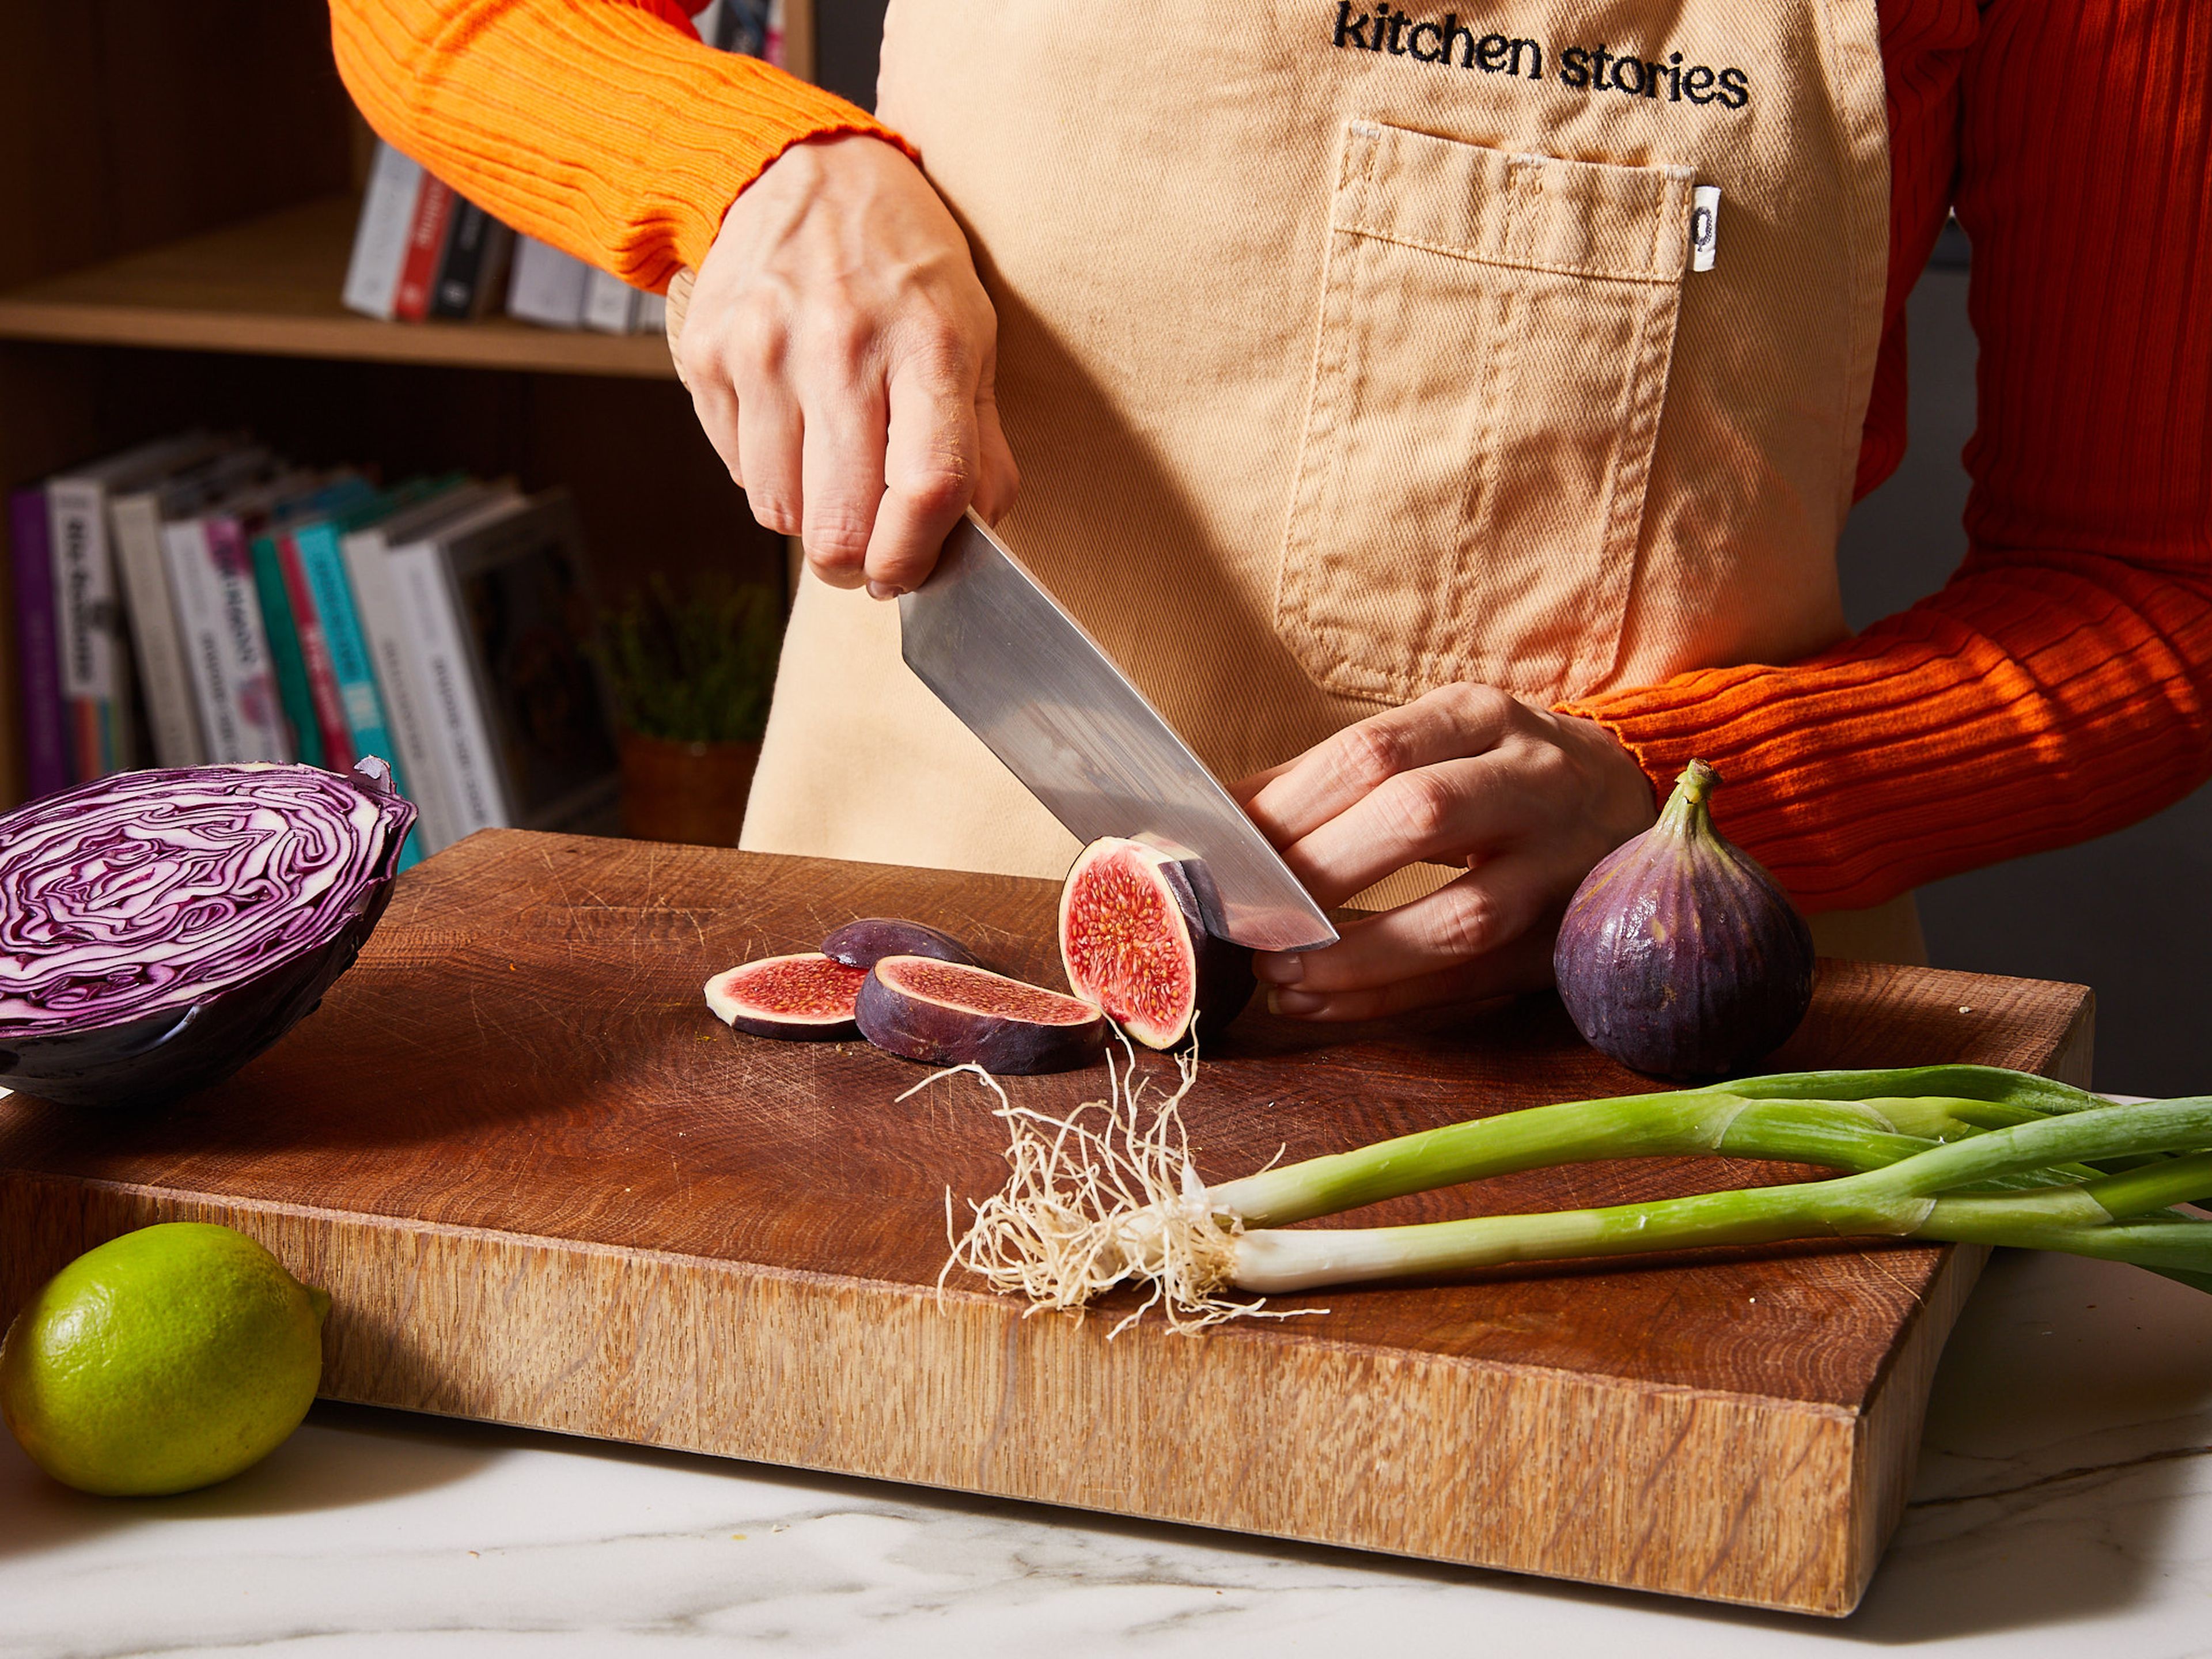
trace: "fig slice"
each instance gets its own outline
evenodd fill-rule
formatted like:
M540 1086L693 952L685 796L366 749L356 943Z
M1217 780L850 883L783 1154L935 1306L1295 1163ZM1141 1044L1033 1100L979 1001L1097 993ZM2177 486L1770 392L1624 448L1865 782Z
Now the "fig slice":
M858 994L854 1012L860 1030L873 1044L903 1058L934 1065L974 1064L994 1074L1024 1075L1070 1070L1087 1064L1103 1051L1107 1030L1099 1009L1085 1002L977 967L915 955L883 957L869 970Z
M1216 891L1202 860L1182 849L1139 839L1106 837L1092 842L1079 854L1063 885L1058 930L1065 969L1073 994L1098 1006L1134 1041L1157 1049L1172 1048L1195 1032L1201 1037L1231 1023L1243 1008L1255 989L1249 949L1218 936L1211 925L1221 914Z
M854 1006L867 971L837 962L817 951L763 958L736 966L708 980L703 990L711 1012L734 1028L754 1035L792 1040L836 1040L859 1036Z
M863 918L835 929L820 945L822 952L839 963L862 969L872 968L878 961L890 956L919 956L975 966L983 965L967 946L949 933L921 923L897 918Z

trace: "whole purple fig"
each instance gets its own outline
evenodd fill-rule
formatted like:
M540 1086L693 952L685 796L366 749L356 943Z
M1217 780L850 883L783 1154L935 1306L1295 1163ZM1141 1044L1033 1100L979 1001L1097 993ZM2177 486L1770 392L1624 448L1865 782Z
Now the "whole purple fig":
M1706 802L1722 778L1707 763L1692 760L1653 827L1616 849L1593 869L1573 896L1558 935L1553 963L1559 993L1578 1030L1592 1047L1637 1071L1677 1080L1718 1076L1756 1061L1784 1042L1802 1019L1813 992L1814 948L1808 924L1765 868L1717 832Z

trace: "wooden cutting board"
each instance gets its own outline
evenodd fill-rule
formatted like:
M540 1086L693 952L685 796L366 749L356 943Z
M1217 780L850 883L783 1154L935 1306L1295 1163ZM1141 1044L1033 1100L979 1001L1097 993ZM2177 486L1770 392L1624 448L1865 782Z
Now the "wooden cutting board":
M922 1072L862 1045L778 1043L737 1035L709 1018L699 991L708 973L761 953L811 948L832 926L861 915L905 915L948 928L1010 970L1054 983L1051 884L498 830L477 835L404 877L380 933L319 1012L228 1085L154 1115L101 1115L0 1099L0 1292L9 1313L52 1271L94 1243L161 1218L218 1219L252 1234L333 1297L324 1389L331 1397L1464 1563L1835 1615L1857 1601L1904 1501L1932 1369L1979 1257L1937 1248L1814 1246L1485 1274L1469 1282L1290 1298L1328 1312L1178 1337L1147 1322L1108 1343L1111 1317L1035 1316L955 1277L939 1297L947 1196L982 1197L1001 1179L1004 1133L972 1079L951 1079L896 1104ZM1646 1086L1582 1047L1553 999L1351 1030L1298 1028L1251 1012L1208 1054L1185 1114L1208 1179L1485 1112ZM1777 1066L1978 1060L2087 1079L2091 999L2077 986L1826 963L1812 1016ZM1792 1176L1776 1166L1686 1158L1594 1165L1391 1202L1361 1222L1612 1202ZM1103 1092L1099 1073L1010 1082L1018 1099L1063 1108Z

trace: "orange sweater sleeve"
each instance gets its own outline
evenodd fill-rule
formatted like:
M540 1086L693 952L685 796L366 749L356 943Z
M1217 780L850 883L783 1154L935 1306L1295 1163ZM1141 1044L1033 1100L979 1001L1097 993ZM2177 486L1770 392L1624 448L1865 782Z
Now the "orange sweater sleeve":
M378 134L502 221L643 287L659 289L678 266L701 263L734 198L791 144L819 137L861 132L908 146L859 107L754 58L714 51L648 9L619 0L331 0L334 52L341 78Z
M1694 754L1713 762L1729 781L1717 815L1809 911L1871 904L1943 875L2088 838L2148 816L2212 777L2212 107L2202 83L2212 52L2212 11L2199 0L2119 0L2091 8L1990 0L1956 82L1959 216L1974 244L1969 308L1979 342L1978 431L1967 449L1969 558L1942 592L1834 649L1796 664L1722 668L1565 705L1607 724L1662 785Z

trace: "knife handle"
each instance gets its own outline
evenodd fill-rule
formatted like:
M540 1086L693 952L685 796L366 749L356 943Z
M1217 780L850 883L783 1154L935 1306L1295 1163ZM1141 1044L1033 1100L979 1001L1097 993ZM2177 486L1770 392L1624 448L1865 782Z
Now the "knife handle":
M689 389L688 380L684 375L678 348L696 275L690 267L683 267L670 279L666 291L665 332L678 380Z

